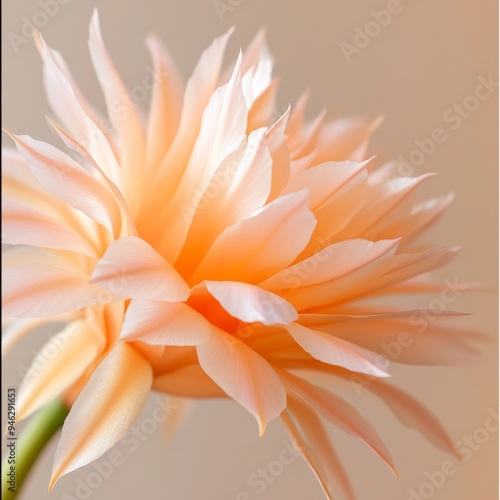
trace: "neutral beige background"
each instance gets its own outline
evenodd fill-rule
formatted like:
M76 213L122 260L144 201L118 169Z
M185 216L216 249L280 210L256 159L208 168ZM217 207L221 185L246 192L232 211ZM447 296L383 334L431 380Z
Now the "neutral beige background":
M497 193L498 90L494 91L455 131L442 117L448 108L472 95L479 76L497 78L497 5L495 1L401 0L402 11L348 64L340 48L341 42L353 43L356 27L363 28L372 18L371 10L387 8L389 0L314 0L306 2L243 0L221 0L229 8L221 21L211 0L173 1L145 0L98 1L67 0L41 29L48 43L62 52L81 87L101 107L102 103L86 49L87 27L94 6L99 7L105 41L130 87L140 82L150 64L142 41L148 32L159 32L187 77L204 47L233 24L237 28L230 45L231 54L249 41L259 27L266 25L270 47L276 58L275 74L283 76L278 106L293 102L307 85L312 91L311 113L326 105L332 114L374 117L384 113L386 120L375 136L370 151L385 159L408 156L415 147L414 140L428 137L436 126L447 130L447 138L414 174L433 170L441 174L426 186L427 193L456 192L456 200L429 239L465 247L454 263L438 273L442 279L481 280L496 290L498 246ZM278 423L271 425L262 441L258 439L255 421L233 403L198 403L168 447L163 444L160 430L143 442L137 452L118 444L125 460L102 485L91 492L91 499L235 500L240 492L247 492L252 499L322 499L321 491L305 464L295 459L260 496L246 481L254 472L278 458L286 436ZM488 335L491 341L480 349L484 357L476 365L459 368L394 368L395 384L408 389L434 410L456 441L482 427L490 408L497 408L497 297L494 291L460 296L452 307L474 313L467 323ZM387 411L372 400L353 397L361 409L367 409L391 449L401 477L397 483L365 447L338 432L332 432L360 498L370 500L407 500L409 488L416 488L449 457L431 447L414 432L402 427ZM43 118L49 111L42 92L40 62L31 39L13 51L12 34L22 36L22 26L40 12L43 0L3 1L3 125L14 131L52 140ZM498 499L497 433L491 433L469 461L457 465L458 471L433 493L432 498L443 500ZM45 493L55 442L43 456L24 491L23 499L73 498L78 480L86 481L93 469L91 465L62 479L51 496ZM44 337L23 342L6 364L6 383L16 386L19 380L18 367L27 364ZM142 418L150 416L155 403L152 399Z

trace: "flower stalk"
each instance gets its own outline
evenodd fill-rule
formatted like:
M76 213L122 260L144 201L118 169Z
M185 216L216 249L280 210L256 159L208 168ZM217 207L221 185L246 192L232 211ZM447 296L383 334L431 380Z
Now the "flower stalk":
M2 499L7 500L12 500L17 498L23 484L37 458L51 438L62 426L70 410L59 400L57 399L38 411L30 420L27 424L18 440L11 442L15 443L15 453L11 454L7 453L2 462ZM9 463L9 458L13 458L14 462Z

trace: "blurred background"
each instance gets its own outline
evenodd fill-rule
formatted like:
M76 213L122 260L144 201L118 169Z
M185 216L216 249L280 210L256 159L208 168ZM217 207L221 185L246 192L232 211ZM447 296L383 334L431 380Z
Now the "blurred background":
M460 462L432 447L413 431L402 426L379 402L349 390L342 393L370 418L390 448L400 477L397 482L366 446L332 428L332 436L360 499L375 500L461 500L498 498L498 294L498 83L498 3L492 0L442 0L434 3L421 0L318 0L295 2L283 0L191 0L187 2L150 0L9 0L2 2L3 125L10 130L51 141L53 137L44 120L50 112L42 91L41 63L30 34L33 27L39 28L48 44L62 53L82 90L97 107L104 107L85 44L93 7L99 8L104 41L129 87L139 84L151 66L143 41L149 32L160 34L187 78L205 46L231 26L236 26L228 51L232 58L263 26L276 61L275 74L281 76L278 107L281 111L307 88L311 89L310 117L326 105L329 116L386 117L374 136L369 152L382 160L396 159L409 161L415 176L427 171L440 173L422 188L426 195L455 192L456 200L427 239L464 248L455 261L436 274L440 279L461 282L472 280L486 284L486 291L459 295L452 308L473 312L466 325L489 336L489 342L478 344L482 357L476 364L458 368L394 366L394 384L408 390L431 409L458 443L472 438L468 460ZM260 440L254 419L234 403L213 401L194 404L174 436L166 442L163 424L143 428L137 446L121 442L115 448L121 457L111 470L102 465L109 453L100 460L102 473L92 464L62 478L51 495L46 493L56 441L47 447L20 496L24 500L62 499L235 500L323 499L313 474L299 457L281 467L274 464L289 441L279 422L274 422ZM18 386L23 370L48 337L41 335L23 340L4 365L3 403L7 386ZM145 424L158 402L154 394L137 425ZM454 470L441 482L437 473L449 459ZM275 471L267 481L255 482L260 469ZM429 140L436 128L444 130L440 142ZM481 100L473 97L482 81ZM420 144L427 144L427 151L416 153Z

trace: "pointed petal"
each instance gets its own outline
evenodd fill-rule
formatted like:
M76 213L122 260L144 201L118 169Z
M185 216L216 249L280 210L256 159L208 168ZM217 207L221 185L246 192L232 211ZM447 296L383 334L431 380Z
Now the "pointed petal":
M66 268L60 268L45 264L35 264L15 265L3 271L2 302L4 309L4 314L9 317L22 318L50 316L116 300L110 292L105 292L99 287L88 283L88 276L78 271Z
M223 160L198 202L185 208L194 212L193 220L180 256L176 263L176 267L184 275L189 275L197 266L219 234L239 220L251 216L264 206L269 195L271 184L272 162L264 135L266 129L260 129L251 132L247 142L245 138L239 148Z
M253 283L257 283L290 264L308 243L316 222L308 207L308 192L302 191L278 199L267 205L254 216L243 219L224 231L216 240L191 279L193 283L206 279L224 280L229 279Z
M289 181L290 173L290 153L286 141L286 129L291 109L289 105L284 114L270 127L266 133L266 137L271 155L273 159L272 184L269 200L273 200L284 188Z
M339 242L322 249L310 257L295 264L264 281L261 286L269 290L277 291L291 289L307 288L340 278L356 271L362 269L381 258L393 254L397 248L399 240L383 240L375 242L359 239Z
M295 322L286 326L286 328L298 344L316 359L332 365L340 366L352 371L366 374L378 377L388 377L389 375L386 370L389 363L387 360L378 354L324 332L308 328Z
M95 9L90 26L89 43L89 49L94 68L105 98L109 117L120 138L120 146L121 152L120 161L123 171L124 188L127 200L131 202L130 193L142 184L143 174L141 167L145 160L145 134L136 110L137 104L133 102L105 47L100 30L98 13Z
M189 288L177 271L146 242L136 236L128 236L115 241L107 250L94 269L91 279L91 283L97 284L123 297L168 301L181 301L186 300L190 292Z
M266 325L281 324L286 325L298 318L298 313L292 305L277 295L273 293L263 290L256 286L245 283L225 281L206 281L204 284L209 292L230 315L246 323L260 322Z
M74 81L63 59L59 53L46 45L41 36L37 34L34 38L43 60L44 80L45 92L51 108L73 137L84 145L98 163L102 165L108 176L116 182L118 166L109 135L96 124L103 122L102 117L97 116L85 99Z
M147 131L147 149L148 167L153 170L159 167L178 130L182 107L183 85L182 79L171 56L158 38L154 36L149 36L146 41L154 64L155 71L148 122Z
M285 371L280 370L279 374L284 383L315 410L324 418L346 432L362 440L387 464L397 478L397 476L389 452L370 423L351 405L335 394L327 390L311 384Z
M195 212L194 210L180 211L179 206L197 206L196 202L199 198L199 192L203 193L209 184L222 161L230 154L237 150L245 137L247 122L247 110L242 90L240 70L241 56L235 68L231 79L227 84L215 90L209 101L203 114L200 130L191 155L178 189L166 212L162 215L162 219L168 221L161 233L161 239L159 244L160 252L169 260L174 261L178 256L184 243Z
M364 169L371 160L367 160L363 162L354 162L350 161L338 162L329 162L314 166L300 173L292 180L287 185L280 195L296 192L306 188L308 189L311 197L311 209L314 213L325 203L329 201L337 193Z
M207 342L196 347L200 364L205 372L233 399L254 415L258 422L261 436L263 434L266 426L270 421L279 416L286 406L286 392L274 369L259 355L239 340L220 330Z
M401 423L408 427L415 429L433 445L449 453L458 455L454 443L440 423L436 419L424 406L411 396L397 388L379 380L372 380L366 387L384 401L388 407Z
M177 133L160 167L154 180L154 185L158 187L149 200L146 208L141 214L141 222L150 223L151 213L157 214L172 197L177 189L192 151L196 139L199 132L202 114L211 96L218 84L220 71L227 42L233 30L232 29L223 35L217 38L213 42L203 53L191 77L187 83L183 102L181 119Z
M139 340L152 345L166 345L187 346L200 344L208 340L213 332L213 325L199 313L183 302L165 302L132 300L127 310L120 338L128 340Z
M19 388L17 403L17 420L22 420L61 394L76 381L87 369L97 356L104 339L99 340L97 332L93 331L92 326L87 322L80 320L72 323L50 339L35 357Z
M328 435L316 413L306 404L291 393L288 396L287 409L282 413L281 418L294 446L315 473L328 500L333 500L337 498L335 488L337 486L346 500L355 500L354 493L346 473L332 446Z
M5 244L37 246L41 247L72 251L92 257L97 258L96 249L78 232L64 223L52 217L14 200L4 199L2 203L2 240Z
M63 426L62 435L55 454L53 471L49 487L50 492L61 476L81 467L100 457L123 437L139 415L145 403L151 387L153 378L151 366L136 350L126 343L119 343L97 368L75 402Z
M121 218L116 201L108 188L94 178L71 158L54 147L46 143L35 140L27 136L12 136L20 152L29 163L33 174L44 188L54 196L76 209L81 211L117 235L119 231Z
M415 365L463 365L477 360L480 354L472 347L468 345L467 341L477 342L481 339L476 332L464 331L455 324L442 324L447 320L463 314L452 311L421 310L401 311L392 314L369 316L351 316L320 314L300 314L300 324L328 333L386 357L390 358L391 362Z

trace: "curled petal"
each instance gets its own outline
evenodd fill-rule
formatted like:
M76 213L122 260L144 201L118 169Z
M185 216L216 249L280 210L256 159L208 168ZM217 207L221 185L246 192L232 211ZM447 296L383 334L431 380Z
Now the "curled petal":
M221 305L230 314L234 317L248 323L259 322L265 325L281 324L286 325L298 318L298 313L292 305L277 295L273 293L265 291L254 285L239 282L221 281L206 281L204 283L208 291Z

